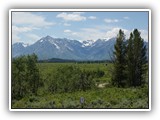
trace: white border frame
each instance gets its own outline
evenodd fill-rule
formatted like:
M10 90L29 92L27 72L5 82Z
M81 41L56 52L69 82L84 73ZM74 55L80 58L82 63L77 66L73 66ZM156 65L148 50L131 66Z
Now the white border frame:
M9 110L12 111L150 111L151 109L151 10L149 9L10 9L9 12ZM144 11L149 13L148 20L149 21L148 26L149 27L148 30L149 34L148 32L149 52L149 109L12 109L11 106L11 53L12 55L11 50L12 38L11 34L12 35L11 31L12 32L11 28L12 24L11 22L12 18L11 13L15 11L20 11L31 12L29 11L36 12L41 11L48 12L46 11L61 12L73 12L80 11L91 12L104 11L109 12L114 11L112 12L117 11L123 12L127 11L128 12L132 11L136 12L141 11L143 12Z

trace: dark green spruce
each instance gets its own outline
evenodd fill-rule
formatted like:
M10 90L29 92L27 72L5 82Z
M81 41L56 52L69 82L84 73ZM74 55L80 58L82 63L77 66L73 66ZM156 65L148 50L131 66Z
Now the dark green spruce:
M140 32L136 29L134 29L133 33L130 34L130 39L128 40L127 53L126 57L127 59L127 63L128 79L130 80L130 84L128 85L133 86L140 86L144 84L145 80L146 69L147 63L146 50L146 46L144 45L144 41L141 37Z
M114 55L115 59L114 60L114 69L112 77L112 82L114 86L123 87L132 87L140 86L144 85L146 76L147 62L146 50L146 46L144 45L144 41L141 37L140 32L136 29L134 29L134 30L130 35L129 39L126 42L124 32L121 30L119 30L119 33L116 40Z
M125 42L125 37L124 32L120 29L116 39L116 42L114 48L115 48L114 55L115 60L114 61L114 69L112 77L112 83L114 86L123 87L124 87L126 83L125 66L125 44L124 40Z

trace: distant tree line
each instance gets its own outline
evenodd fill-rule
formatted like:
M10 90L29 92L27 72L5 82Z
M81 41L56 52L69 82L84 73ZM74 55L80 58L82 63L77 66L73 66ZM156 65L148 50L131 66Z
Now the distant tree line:
M114 86L123 87L130 86L128 87L134 86L134 87L143 85L145 82L145 77L147 66L146 45L145 47L144 42L145 41L141 38L140 33L137 29L134 29L134 31L130 33L130 36L128 40L126 40L124 32L120 29L116 39L116 43L114 47L114 68L112 76L112 83Z
M52 59L42 60L38 60L38 63L79 63L77 64L82 63L82 64L85 63L110 63L113 61L109 60L74 60L66 59L54 58L50 58Z

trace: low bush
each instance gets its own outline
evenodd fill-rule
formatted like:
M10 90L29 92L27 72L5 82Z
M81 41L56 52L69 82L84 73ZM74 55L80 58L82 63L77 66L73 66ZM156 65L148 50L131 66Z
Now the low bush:
M95 81L92 79L102 76L104 73L101 71L100 70L96 71L90 71L82 70L78 67L74 66L62 66L64 67L59 67L58 69L53 71L52 74L49 74L47 79L48 87L48 91L52 93L58 92L60 93L67 92L84 91L94 88L95 88Z

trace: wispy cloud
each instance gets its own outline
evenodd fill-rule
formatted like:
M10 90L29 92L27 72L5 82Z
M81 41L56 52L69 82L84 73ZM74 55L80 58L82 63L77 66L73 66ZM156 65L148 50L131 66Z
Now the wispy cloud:
M86 20L86 17L81 15L81 12L77 12L69 13L62 12L64 13L61 13L56 16L57 18L61 18L66 21L82 21Z
M117 19L105 19L103 20L107 23L116 23L120 21Z
M44 27L53 25L56 23L48 22L47 22L43 16L32 14L34 13L26 12L13 12L12 15L12 23L18 25L28 25L36 27Z
M91 19L94 20L98 18L95 16L89 16L88 19Z

